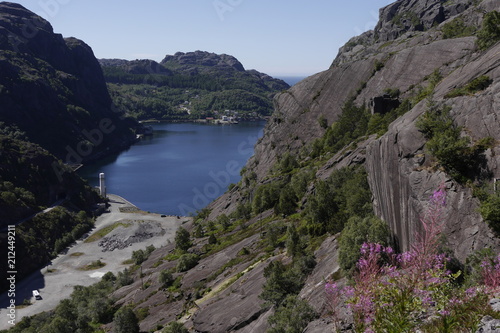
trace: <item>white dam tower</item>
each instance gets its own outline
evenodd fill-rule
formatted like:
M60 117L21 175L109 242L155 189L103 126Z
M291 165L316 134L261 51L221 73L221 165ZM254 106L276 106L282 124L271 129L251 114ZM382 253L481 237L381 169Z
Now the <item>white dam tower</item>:
M106 190L105 179L105 175L104 173L100 173L99 176L99 191L101 196L106 197Z

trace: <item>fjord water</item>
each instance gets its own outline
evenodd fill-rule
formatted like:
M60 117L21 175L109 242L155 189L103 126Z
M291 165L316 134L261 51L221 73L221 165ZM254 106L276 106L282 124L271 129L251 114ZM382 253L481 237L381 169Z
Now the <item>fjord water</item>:
M293 86L297 83L306 78L306 76L282 76L278 77L275 77L284 81L291 86Z
M126 151L82 168L77 172L93 186L98 186L98 173L105 172L107 192L122 196L144 211L173 215L186 215L202 208L226 191L230 183L237 183L241 178L239 172L246 162L253 154L253 147L262 133L265 122L244 122L234 125L211 125L191 123L163 123L153 124L154 135L143 139Z

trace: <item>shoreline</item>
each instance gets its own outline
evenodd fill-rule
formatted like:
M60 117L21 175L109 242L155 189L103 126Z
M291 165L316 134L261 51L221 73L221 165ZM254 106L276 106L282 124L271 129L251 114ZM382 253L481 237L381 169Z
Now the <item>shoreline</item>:
M193 119L171 120L152 119L144 120L137 121L141 124L145 124L166 123L200 123L207 122L207 120L205 119L199 118L201 119ZM244 118L239 120L239 122L256 122L263 121L267 122L270 118L272 116L266 116L262 118Z

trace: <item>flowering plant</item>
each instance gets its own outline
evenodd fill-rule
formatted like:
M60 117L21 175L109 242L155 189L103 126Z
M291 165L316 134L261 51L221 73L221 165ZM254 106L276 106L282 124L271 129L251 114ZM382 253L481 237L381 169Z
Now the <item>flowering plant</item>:
M482 288L470 288L464 291L456 287L454 282L462 272L452 273L445 267L449 258L444 254L439 253L439 238L444 225L443 208L446 204L446 191L442 185L431 196L427 210L421 220L422 230L416 237L409 251L397 255L392 248L372 243L364 243L361 248L361 257L358 262L353 285L341 290L331 283L327 284L327 301L332 309L331 313L334 317L338 311L332 308L339 307L341 299L345 299L353 312L356 332L409 332L419 328L428 331L451 332L476 325L487 307L488 298ZM494 263L483 261L483 281L491 289L500 289L500 255ZM423 325L423 318L435 317L431 325Z

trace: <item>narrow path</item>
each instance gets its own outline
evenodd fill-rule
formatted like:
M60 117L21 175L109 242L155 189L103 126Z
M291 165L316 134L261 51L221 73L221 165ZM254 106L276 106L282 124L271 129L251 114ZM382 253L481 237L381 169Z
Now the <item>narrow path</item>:
M17 226L23 223L32 219L38 215L40 214L44 214L49 212L55 208L61 205L69 199L65 198L60 200L59 200L54 203L49 207L42 211L36 213L28 217L13 224L8 224L11 226ZM9 226L6 226L0 230L0 233L6 233L8 230Z

